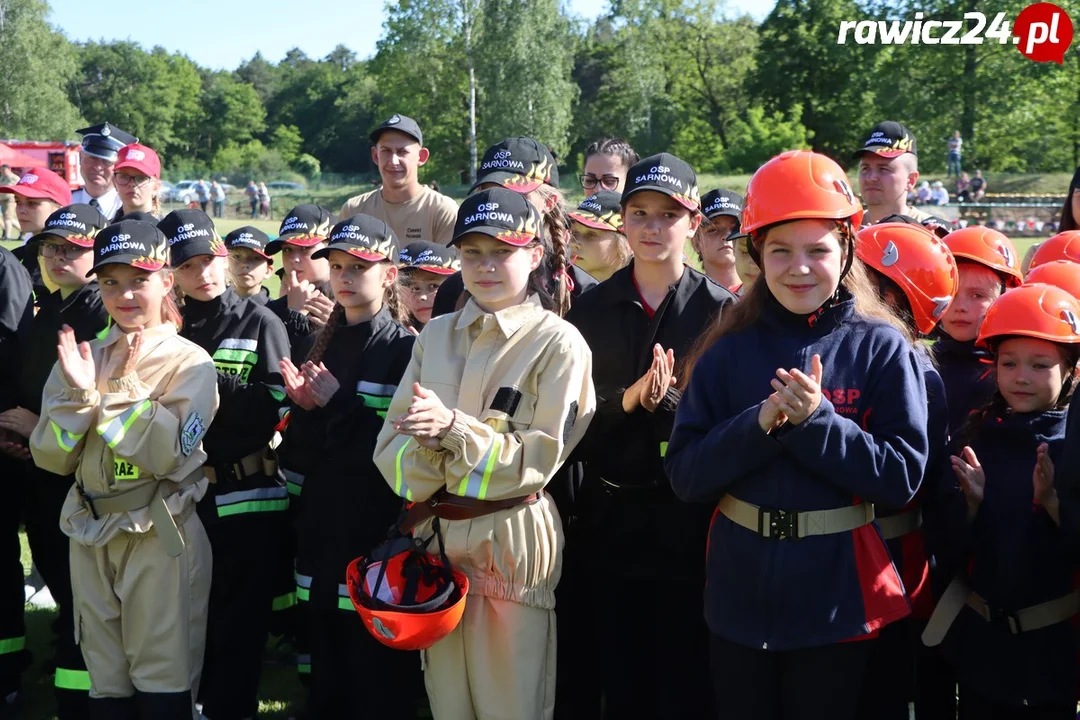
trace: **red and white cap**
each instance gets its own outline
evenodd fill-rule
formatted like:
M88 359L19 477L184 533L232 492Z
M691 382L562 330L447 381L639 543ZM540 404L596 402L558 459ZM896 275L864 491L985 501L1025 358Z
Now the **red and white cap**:
M72 204L71 190L68 183L57 174L45 168L33 168L22 175L16 184L8 186L0 187L0 193L14 194L33 199L48 199L62 207Z
M141 144L136 143L124 146L118 153L118 158L113 170L116 171L127 168L136 170L145 175L154 178L160 178L161 166L157 153L149 147Z

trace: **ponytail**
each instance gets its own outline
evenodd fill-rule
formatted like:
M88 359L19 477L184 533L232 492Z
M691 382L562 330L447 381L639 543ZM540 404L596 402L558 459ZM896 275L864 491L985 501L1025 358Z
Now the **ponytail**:
M337 327L344 321L345 315L345 310L342 305L336 304L329 317L326 324L319 333L306 359L317 365L323 358L325 353L328 348Z

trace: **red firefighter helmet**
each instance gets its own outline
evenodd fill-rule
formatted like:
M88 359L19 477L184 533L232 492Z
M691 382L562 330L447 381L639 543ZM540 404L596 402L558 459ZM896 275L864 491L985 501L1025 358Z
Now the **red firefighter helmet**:
M378 547L367 557L358 558L349 564L346 577L350 597L368 632L381 643L393 649L406 650L420 650L429 648L455 629L463 614L469 581L465 574L451 567L445 557L428 553L419 539L400 538Z
M1004 293L990 306L980 329L977 344L992 349L996 342L1010 336L1028 337L1064 344L1080 343L1080 301L1061 288L1045 284L1030 284Z
M891 222L868 226L857 233L856 253L860 260L898 285L904 293L911 308L916 329L924 335L932 331L951 303L958 289L959 276L956 264L951 252L941 239L920 225L900 222Z
M743 212L742 232L754 237L758 231L774 223L800 219L827 219L839 221L850 219L853 227L858 228L862 222L863 206L850 187L846 174L837 163L827 156L809 151L797 150L782 153L769 160L754 173L748 185Z
M1023 282L1018 252L1009 238L996 230L981 226L970 226L947 234L944 240L956 260L969 260L989 267L1000 274L1007 288L1019 287Z
M1080 230L1060 232L1040 244L1032 258L1029 269L1033 269L1043 264L1057 260L1065 260L1080 264Z
M1031 269L1025 280L1025 285L1040 283L1052 285L1067 291L1076 298L1080 299L1080 263L1063 260L1054 260L1040 265Z

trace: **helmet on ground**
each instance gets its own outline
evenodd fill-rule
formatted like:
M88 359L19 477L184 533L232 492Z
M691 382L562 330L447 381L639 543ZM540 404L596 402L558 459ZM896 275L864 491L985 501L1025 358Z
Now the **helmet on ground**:
M959 275L955 261L946 244L932 232L918 224L892 222L870 225L857 233L856 254L867 265L891 280L902 290L910 305L916 330L925 335L931 332L949 307L958 289Z
M970 226L947 234L943 239L957 261L966 260L978 263L993 269L1001 276L1006 288L1019 287L1023 282L1018 252L1009 238L1002 233L984 226Z

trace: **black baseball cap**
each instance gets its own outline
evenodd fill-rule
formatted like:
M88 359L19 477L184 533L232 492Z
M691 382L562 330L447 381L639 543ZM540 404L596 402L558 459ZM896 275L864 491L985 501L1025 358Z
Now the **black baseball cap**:
M483 184L494 183L519 193L526 194L543 184L558 188L559 179L556 161L548 148L531 137L513 137L505 140L487 149L484 154L478 169L477 180L470 192Z
M41 232L29 239L28 243L38 243L47 236L59 237L75 245L85 248L93 247L95 236L109 224L107 218L96 208L87 204L73 204L61 208L49 215Z
M908 128L899 122L891 121L884 121L874 127L864 142L863 147L854 153L854 157L858 158L863 152L870 152L886 158L895 158L907 152L917 156L915 137Z
M576 222L594 229L619 232L623 232L623 224L621 202L621 197L619 193L605 190L586 198L573 210L568 213L569 217Z
M111 161L116 161L120 149L127 145L138 143L137 138L121 130L108 122L76 130L82 137L82 150L89 155Z
M331 230L327 240L327 246L313 253L312 258L327 257L332 250L343 251L361 259L372 262L381 262L386 261L396 264L400 253L397 239L390 227L383 221L365 214L357 214L338 223Z
M520 194L500 186L481 191L468 196L459 208L451 245L456 245L464 237L472 233L481 233L516 247L524 247L542 236L542 219L535 207Z
M415 269L428 271L441 275L452 275L461 269L456 249L438 243L427 241L415 241L404 247L400 252L399 263L402 269Z
M123 264L150 272L161 270L166 264L168 256L168 243L163 233L154 224L137 220L122 220L101 230L93 240L94 266L87 274L88 278L104 266L111 264Z
M742 210L744 203L743 195L724 189L717 189L705 194L701 199L702 211L706 218L710 220L723 216L729 216L735 218L737 232L741 225Z
M621 196L621 204L625 204L630 196L641 191L653 191L666 194L688 209L695 211L700 210L700 198L697 182L696 174L690 165L670 153L661 153L641 160L629 169L626 184Z
M171 212L158 223L158 228L165 236L168 242L170 263L173 267L178 267L193 257L204 255L224 257L228 252L210 217L200 210L184 208Z
M325 241L334 223L334 216L328 209L314 204L302 204L295 207L286 215L279 228L279 236L266 244L266 252L272 255L278 253L286 242L303 247L310 247Z
M123 219L139 220L152 223L156 225L159 221L159 218L153 215L152 213L144 211L133 211L129 213L123 213L121 217L116 218L116 221Z
M411 118L398 114L394 114L372 131L369 137L372 143L377 143L380 136L384 131L391 130L400 132L414 138L417 142L423 145L423 135L417 122Z
M269 237L265 232L252 226L242 226L227 234L224 239L227 250L239 248L252 250L268 260L272 260L265 248L270 241Z

